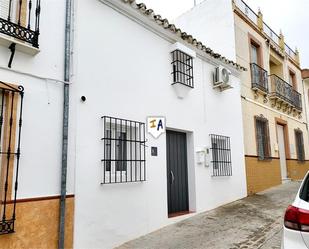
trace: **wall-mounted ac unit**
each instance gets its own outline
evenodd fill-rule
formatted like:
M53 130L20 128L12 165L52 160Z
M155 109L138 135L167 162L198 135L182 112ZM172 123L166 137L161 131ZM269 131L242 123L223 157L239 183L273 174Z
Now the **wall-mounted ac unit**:
M218 88L222 91L232 88L231 83L231 77L230 79L231 72L227 69L221 66L220 66L218 67L217 67L213 75L213 88Z

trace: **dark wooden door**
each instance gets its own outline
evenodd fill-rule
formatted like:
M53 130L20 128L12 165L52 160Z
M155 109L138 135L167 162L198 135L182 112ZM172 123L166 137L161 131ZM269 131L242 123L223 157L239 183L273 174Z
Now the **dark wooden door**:
M173 131L167 131L167 180L168 202L168 213L170 214L189 210L188 197L188 185L187 162L187 156L186 135L187 134Z

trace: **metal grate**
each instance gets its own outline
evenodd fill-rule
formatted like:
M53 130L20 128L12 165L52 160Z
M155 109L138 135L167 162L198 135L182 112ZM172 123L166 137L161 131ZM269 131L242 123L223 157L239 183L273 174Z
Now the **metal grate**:
M14 225L16 217L15 213L16 209L16 202L18 182L19 167L21 134L22 118L23 102L24 90L22 86L15 88L7 84L0 81L0 156L0 212L1 216L0 225L0 234L8 234L14 232Z
M260 161L261 160L268 160L272 157L271 156L269 133L269 129L268 120L262 116L255 116L255 127L256 131L257 149L257 155Z
M36 0L34 4L34 0L22 1L24 0L1 0L1 2L4 1L0 6L0 33L16 38L29 43L34 47L38 48L39 46L38 41L39 33L41 5L40 0Z
M193 74L193 58L187 54L179 50L176 50L172 52L172 59L173 73L172 71L173 79L173 84L179 83L187 86L192 88L194 87Z
M145 123L106 116L102 116L103 124L103 135L102 139L104 143L104 156L102 160L102 177L101 184L121 183L132 182L141 182L146 180L146 170L145 166L146 162L145 141L146 143L145 134Z
M211 144L212 160L211 162L213 166L213 176L232 176L232 165L231 156L230 137L212 134L210 136L211 140Z
M262 68L256 64L255 63L251 63L251 71L252 85L252 89L258 89L266 93L268 93L268 75L267 71Z
M299 129L295 129L295 140L296 144L297 156L298 161L304 162L305 160L304 142L303 139L303 132Z

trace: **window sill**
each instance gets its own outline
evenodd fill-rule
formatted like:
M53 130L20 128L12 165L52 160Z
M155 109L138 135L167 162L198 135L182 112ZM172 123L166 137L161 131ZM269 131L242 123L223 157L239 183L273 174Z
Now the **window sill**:
M27 43L6 35L4 34L0 34L0 45L1 45L7 48L13 43L17 44L16 45L16 50L33 56L39 53L40 51L40 49L36 48L31 45Z
M182 99L186 97L187 97L187 96L189 92L189 91L193 89L193 87L179 82L175 82L177 83L173 83L172 86L173 87L178 98Z

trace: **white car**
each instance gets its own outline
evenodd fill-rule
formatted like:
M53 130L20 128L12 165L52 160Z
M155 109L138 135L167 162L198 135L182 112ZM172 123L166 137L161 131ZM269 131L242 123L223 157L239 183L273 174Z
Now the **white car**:
M284 224L282 240L281 249L309 249L309 171L303 181L296 197L292 205L287 208L284 219Z

